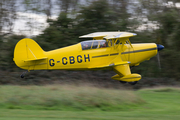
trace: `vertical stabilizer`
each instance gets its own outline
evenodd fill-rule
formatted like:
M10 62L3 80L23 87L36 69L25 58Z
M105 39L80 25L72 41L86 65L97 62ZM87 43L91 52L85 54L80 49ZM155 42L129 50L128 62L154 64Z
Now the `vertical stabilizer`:
M14 59L13 59L16 65L21 68L24 69L30 70L47 69L47 56L46 58L45 53L41 47L33 40L28 38L25 38L21 40L16 44L14 51Z

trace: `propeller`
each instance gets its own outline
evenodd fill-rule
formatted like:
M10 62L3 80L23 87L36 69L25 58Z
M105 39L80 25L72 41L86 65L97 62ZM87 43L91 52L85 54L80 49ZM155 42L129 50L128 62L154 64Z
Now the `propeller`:
M160 71L161 70L161 66L159 53L160 50L164 49L164 46L159 44L155 44L157 45L157 50L158 50L157 54L157 58Z

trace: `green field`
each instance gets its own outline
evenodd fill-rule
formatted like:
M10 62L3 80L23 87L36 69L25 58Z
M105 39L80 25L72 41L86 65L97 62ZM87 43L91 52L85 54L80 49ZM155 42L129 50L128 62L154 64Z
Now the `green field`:
M144 120L152 120L156 119L161 120L180 120L180 88L165 88L144 89L136 91L124 90L119 90L89 87L67 86L56 86L0 86L0 120L49 120L60 120L58 119L67 120L75 120L73 119L82 120Z

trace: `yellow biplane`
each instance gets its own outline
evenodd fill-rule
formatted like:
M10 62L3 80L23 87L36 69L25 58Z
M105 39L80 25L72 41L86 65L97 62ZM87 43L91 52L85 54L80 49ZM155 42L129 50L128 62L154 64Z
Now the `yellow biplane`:
M114 70L117 74L112 77L112 79L120 81L123 83L128 82L131 84L135 84L141 79L141 75L137 74L131 73L130 68L131 66L135 66L139 65L143 61L148 60L152 57L156 55L158 51L164 48L164 46L155 44L156 43L150 43L132 44L129 40L130 37L136 36L136 34L128 32L96 32L85 35L79 37L81 38L93 38L93 40L83 41L77 44L50 51L44 51L34 40L27 38L20 40L16 45L14 52L14 61L19 68L25 69L29 71L34 70L85 70L104 69L108 68ZM24 74L20 75L23 79Z

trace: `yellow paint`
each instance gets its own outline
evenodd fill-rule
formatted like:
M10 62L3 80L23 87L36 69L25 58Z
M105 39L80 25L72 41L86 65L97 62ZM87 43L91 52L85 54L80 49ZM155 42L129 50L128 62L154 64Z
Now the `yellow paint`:
M137 74L131 74L130 66L137 66L141 62L145 60L149 59L157 54L157 47L155 43L139 44L131 44L128 38L132 36L132 33L126 33L121 39L119 36L119 32L115 35L119 37L111 40L107 40L109 47L100 48L102 40L97 41L98 46L91 46L96 44L94 42L90 42L90 49L83 50L81 43L66 47L50 51L43 51L39 45L33 40L28 38L25 38L19 41L16 46L14 52L14 60L17 66L23 69L30 70L77 70L98 69L111 68L118 74L114 76L113 75L112 79L123 81L131 82L133 81L137 81L141 79L141 75ZM93 38L97 38L99 39L101 35L97 35ZM112 34L106 37L112 38ZM118 44L114 44L119 40L120 41ZM129 42L128 44L125 42Z

